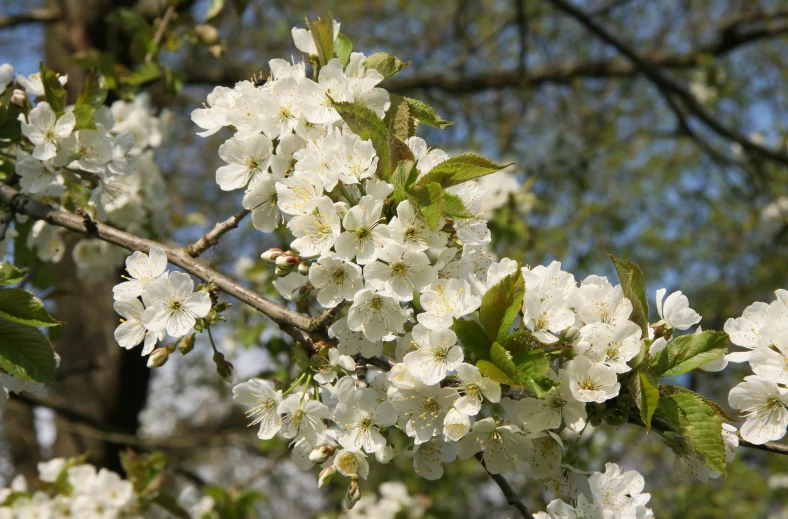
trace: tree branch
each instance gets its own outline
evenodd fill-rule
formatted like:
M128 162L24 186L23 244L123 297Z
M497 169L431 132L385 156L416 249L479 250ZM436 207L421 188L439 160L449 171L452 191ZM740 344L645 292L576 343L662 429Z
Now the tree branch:
M493 480L499 487L504 495L508 504L517 510L524 519L534 519L528 508L509 483L503 475L490 473L483 461L483 454L479 451L475 456L479 461Z
M768 442L761 445L753 444L745 440L740 436L740 446L764 451L777 454L788 455L788 445L774 442Z
M185 248L188 255L194 258L198 257L209 248L217 244L220 238L225 234L233 229L238 228L239 222L252 212L246 209L242 209L230 218L222 222L217 223L212 230L207 233L194 243Z
M0 16L0 29L10 27L33 23L50 23L58 21L62 19L63 15L59 8L39 8L15 15L6 15Z
M207 283L212 284L225 293L236 298L262 313L280 325L288 325L309 333L319 331L314 319L271 301L228 277L221 274L189 255L184 249L172 247L155 241L139 237L99 222L86 223L86 219L77 215L32 200L22 195L9 186L0 185L0 203L9 207L16 213L26 215L36 220L43 220L53 225L59 226L76 233L89 234L94 237L132 251L149 252L152 247L158 246L164 250L169 262L179 267Z
M745 149L763 156L777 162L788 165L788 155L752 142L749 138L726 126L707 111L694 95L673 79L666 75L654 64L641 56L634 50L616 36L606 30L586 13L565 0L547 0L558 9L569 15L595 35L601 40L615 48L629 60L645 76L661 90L667 93L675 95L689 111L710 129L721 137L738 143ZM778 25L784 31L788 31L788 23ZM732 44L725 44L726 49ZM746 37L742 41L748 41Z
M160 21L159 26L154 36L152 50L146 53L144 61L147 64L151 63L154 57L158 53L161 42L168 25L172 17L175 13L175 5L171 4L167 9L163 17Z

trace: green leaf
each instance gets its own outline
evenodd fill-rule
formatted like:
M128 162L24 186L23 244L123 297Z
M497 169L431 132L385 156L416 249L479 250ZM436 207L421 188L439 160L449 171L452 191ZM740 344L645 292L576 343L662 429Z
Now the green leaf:
M722 434L722 417L697 394L685 388L667 385L660 387L660 399L654 417L660 419L669 425L673 431L682 436L689 448L699 456L706 466L713 470L725 475L725 449Z
M508 375L501 369L491 361L485 360L478 360L476 366L482 375L489 378L498 383L513 386L519 386L520 382L516 379Z
M56 366L55 353L48 339L39 329L6 319L0 317L0 368L22 380L44 383L54 382Z
M385 117L384 122L388 128L389 134L403 141L416 134L416 128L414 121L411 117L408 105L403 102L396 104L392 103L392 105L387 112Z
M440 223L443 212L443 190L439 184L435 183L425 185L419 185L411 192L414 198L417 206L425 220L433 230L437 229Z
M166 455L160 452L155 452L148 455L141 455L131 452L121 452L120 455L121 464L136 492L143 495L157 491L159 482L158 477L165 468L168 462Z
M318 58L321 65L325 65L333 58L334 54L333 18L330 12L325 16L311 21L307 16L307 27L311 32L318 54Z
M0 290L0 317L26 325L45 327L58 325L62 323L54 318L45 308L42 301L32 294L22 289L13 288Z
M465 153L447 160L437 165L422 178L419 183L427 184L435 181L445 188L497 172L502 169L512 164L501 165L473 153Z
M157 80L162 76L162 72L158 64L154 63L145 63L141 65L133 72L129 75L122 78L123 82L131 86L138 86Z
M431 106L419 100L405 97L403 99L409 106L411 115L421 123L430 126L442 129L453 124L453 122L445 120L439 115L435 111Z
M645 425L647 431L650 430L652 417L659 401L658 379L651 373L640 371L635 371L629 379L627 386L640 412L641 419Z
M57 114L62 113L65 107L66 101L66 91L60 83L58 79L58 75L53 71L43 65L43 61L40 64L40 76L44 89L44 97L46 101Z
M513 360L512 355L496 342L494 342L490 349L490 358L492 362L504 372L508 376L515 381L515 385L521 385L519 382L519 372Z
M530 389L540 398L544 396L559 384L559 383L548 376L550 369L550 363L544 351L540 350L534 350L527 352L519 353L513 357L513 361L516 366L522 384Z
M211 0L209 7L206 13L205 21L209 21L215 18L220 14L223 9L225 4L225 0Z
M481 325L477 322L472 320L459 320L455 318L454 321L453 329L464 348L474 354L478 359L490 360L490 349L492 345Z
M19 283L24 277L26 271L18 268L8 261L4 263L0 263L0 285L10 285Z
M105 78L98 71L94 70L87 75L77 99L75 106L86 105L97 109L105 104L107 96L107 86Z
M395 57L383 52L376 52L366 58L364 65L367 69L371 68L376 70L382 74L384 78L387 78L393 76L411 64L412 61L404 62Z
M394 201L398 204L410 197L408 190L418 176L418 171L415 167L415 162L410 160L403 160L398 163L391 176L391 182L395 188L392 194Z
M459 219L471 218L475 216L467 210L461 198L453 194L444 191L443 196L443 206L444 214L452 218Z
M94 118L96 110L93 106L85 104L74 106L73 111L76 121L75 130L86 129L96 129Z
M489 289L483 296L480 311L480 322L484 327L491 341L497 341L507 336L510 328L514 322L520 310L525 289L524 282L520 268L515 273L504 277L500 282Z
M374 111L361 103L341 102L333 102L334 107L347 125L363 139L371 141L378 157L377 173L380 178L388 181L391 171L397 166L398 160L392 167L389 149L389 139L388 130L385 124ZM410 160L414 159L411 152Z
M642 271L635 263L625 260L621 260L609 254L615 268L621 284L624 296L628 298L632 305L633 309L629 319L639 325L642 331L644 337L648 337L648 297L645 279Z
M167 511L173 516L180 519L191 519L192 515L180 505L175 497L170 494L158 493L152 500L153 503Z
M353 47L351 40L344 34L340 33L334 43L334 50L337 56L340 60L343 67L347 66Z
M652 359L650 371L659 377L669 377L688 372L708 362L721 358L727 350L728 336L725 332L708 330L699 333L684 335L674 339Z
M515 355L521 353L539 349L542 349L545 345L535 339L529 330L517 330L498 342L506 349Z

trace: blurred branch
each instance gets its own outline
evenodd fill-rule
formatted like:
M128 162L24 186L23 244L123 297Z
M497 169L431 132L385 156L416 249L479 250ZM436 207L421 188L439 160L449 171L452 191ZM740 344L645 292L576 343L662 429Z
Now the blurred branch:
M493 480L499 487L504 495L508 504L516 509L524 519L534 519L528 508L503 475L499 474L492 474L487 468L483 460L483 454L479 451L475 456L479 461Z
M774 442L768 442L764 444L760 445L754 444L749 442L745 440L740 437L740 446L764 451L784 455L788 455L788 445L778 443Z
M583 11L565 0L546 0L558 9L569 15L603 41L616 49L630 60L636 69L644 75L662 91L669 95L675 95L692 115L704 123L708 128L721 137L738 143L746 150L763 156L777 162L788 165L788 155L753 142L749 138L726 126L706 110L696 97L679 83L662 72L660 68L641 56L634 50L616 36L606 30ZM788 22L778 26L784 30L788 31Z
M159 24L159 25L153 39L153 49L146 53L144 61L147 64L151 63L154 57L158 53L161 42L171 19L175 13L175 5L171 4L167 9Z
M14 15L4 15L0 16L0 29L33 23L50 23L58 21L62 19L63 15L60 9L56 8L40 8Z
M194 243L185 248L188 255L194 258L198 257L209 248L217 244L221 237L233 229L238 228L239 222L252 212L246 209L241 209L232 217L222 222L217 223L212 230L207 233Z

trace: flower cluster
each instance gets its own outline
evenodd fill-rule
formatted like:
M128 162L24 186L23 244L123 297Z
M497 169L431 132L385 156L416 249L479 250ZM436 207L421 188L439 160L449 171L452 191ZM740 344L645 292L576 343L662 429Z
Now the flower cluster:
M776 299L770 303L756 302L746 308L741 317L730 319L725 323L724 329L729 334L731 342L747 350L726 355L729 362L748 362L754 374L747 377L730 391L728 399L731 407L739 410L746 420L741 429L741 435L747 441L758 445L784 438L788 428L788 291L782 289L775 291Z
M67 198L84 201L82 209L92 217L105 221L136 234L146 234L149 229L162 230L166 224L167 202L162 176L153 159L153 149L161 144L163 121L153 115L148 96L142 93L133 102L115 101L110 107L81 105L53 106L46 99L52 99L52 89L67 83L67 76L58 77L59 83L47 92L40 73L13 76L13 68L7 64L0 67L0 92L14 87L12 102L20 110L19 121L23 141L8 152L16 154L15 172L19 177L20 192L37 200L57 205ZM115 269L123 257L118 248L95 239L84 239L76 245L73 254L80 278L98 280ZM36 250L39 260L47 262L59 262L66 250L61 229L39 220L28 233L26 246ZM93 92L102 90L101 79L95 79Z
M141 252L135 252L126 259L127 280L115 286L113 290L115 311L123 317L122 321L115 331L114 336L120 346L129 349L144 343L142 355L147 355L154 351L155 345L167 335L177 338L183 337L194 327L197 318L204 318L212 308L210 294L204 291L194 291L194 282L187 273L167 271L167 256L160 247L152 247L149 255ZM163 351L158 355L151 356L149 364L161 365L169 352Z

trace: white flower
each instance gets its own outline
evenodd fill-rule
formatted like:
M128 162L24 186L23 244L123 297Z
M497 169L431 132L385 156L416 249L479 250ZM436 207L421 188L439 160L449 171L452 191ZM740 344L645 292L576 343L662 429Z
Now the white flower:
M448 235L439 231L444 225L442 218L437 230L432 230L428 224L418 214L410 202L406 200L397 205L397 216L392 218L388 225L390 236L390 241L404 246L414 252L420 252L432 247L441 247L447 244Z
M666 288L656 290L656 298L657 308L660 318L666 322L671 327L680 330L686 330L701 321L701 317L699 314L689 307L688 298L679 291L672 293L665 300Z
M75 132L61 141L57 155L53 159L53 164L58 167L69 166L93 173L102 173L106 165L113 160L114 154L113 142L104 131L85 129Z
M417 162L416 166L421 176L425 174L435 167L439 163L443 162L449 158L447 154L443 150L437 149L429 149L425 140L419 137L414 136L407 139L405 142L412 151Z
M57 153L57 141L67 138L71 133L76 123L76 119L73 113L65 113L58 119L55 112L47 102L41 102L31 110L27 117L27 122L21 122L21 132L35 145L32 156L40 160L47 160L53 158Z
M332 308L345 300L353 300L354 296L363 286L361 269L358 265L344 261L336 257L333 253L326 252L309 268L309 279L313 286L318 289L317 300L324 308Z
M458 441L470 431L471 425L470 419L468 415L459 411L455 408L450 410L444 419L443 432L444 437L448 440L454 441Z
M113 295L116 301L140 296L149 282L164 275L167 265L167 257L162 248L156 246L151 248L150 255L137 251L126 259L126 270L130 277L127 281L121 283L113 287Z
M350 330L347 326L347 317L342 317L334 322L329 328L328 332L330 338L337 338L339 342L337 349L341 354L350 355L360 354L363 358L370 358L381 354L383 349L383 344L379 341L373 342L366 339L362 331L356 331Z
M57 458L44 462L40 462L37 464L37 468L40 480L49 483L54 483L66 465L66 460L63 458Z
M409 372L419 379L424 385L436 384L445 378L447 373L457 367L463 361L463 349L456 343L457 337L451 329L441 329L427 330L421 324L414 328L412 336L417 345L418 349L405 355L403 361Z
M283 415L281 433L285 438L298 440L304 438L312 447L320 444L320 436L326 429L326 425L322 420L329 418L330 412L329 408L324 404L315 400L306 399L305 395L301 392L294 392L281 402L277 410L278 414Z
M501 389L500 384L487 377L483 376L477 367L470 364L463 363L456 366L457 375L461 382L459 389L463 395L455 402L454 406L457 410L470 416L474 416L478 414L481 409L482 402L484 398L491 402L496 403L500 401L501 395Z
M365 289L356 293L353 303L348 312L347 325L352 331L362 331L365 337L371 342L375 342L381 339L388 340L401 330L407 319L407 314L397 300L384 293L377 292L372 289Z
M364 454L356 450L341 449L336 455L334 461L334 465L339 473L347 477L359 477L363 479L367 478L369 471L369 465Z
M518 419L523 422L527 430L531 432L538 432L551 429L558 429L563 421L568 429L574 432L579 432L585 427L587 415L586 410L586 404L575 399L570 389L569 374L567 370L560 370L557 379L561 382L560 386L556 387L542 399L532 398L525 398L518 401L516 405Z
M282 399L282 394L281 390L275 390L272 382L265 380L254 378L246 382L236 385L233 389L233 398L236 403L250 408L246 413L246 417L254 419L250 425L261 424L257 435L260 439L265 440L273 438L280 429L281 425L281 417L278 409Z
M246 187L251 179L266 172L269 166L272 149L272 143L266 136L259 134L250 136L245 139L232 138L223 143L218 150L219 156L228 164L219 168L216 173L216 181L221 189L227 191Z
M397 423L398 417L397 410L387 401L378 401L377 390L366 388L360 388L355 390L348 401L338 403L334 412L333 420L346 430L338 438L340 445L349 450L362 450L368 453L374 453L386 446L386 440L380 432L382 428L393 426Z
M37 220L31 229L26 241L27 248L35 248L37 257L42 261L56 263L62 259L66 246L61 235L64 230L60 227L48 224L43 220Z
M338 256L349 261L355 257L358 264L363 265L367 264L373 260L385 245L389 236L389 231L386 226L380 223L384 200L374 198L367 194L359 200L358 204L351 207L343 219L343 226L345 230L336 240L335 247Z
M43 97L45 94L44 86L39 71L26 77L21 74L17 74L16 81L25 89L26 93L34 97ZM61 86L65 85L67 83L68 75L62 75L57 78Z
M473 424L471 432L460 440L458 456L462 459L467 459L482 450L484 454L484 462L488 471L493 474L500 474L513 469L517 460L527 460L530 455L532 444L529 438L522 434L519 428L513 425L499 425L494 418L486 418Z
M749 359L750 366L755 374L779 384L788 384L788 325L782 327L773 344L777 351L767 346L760 346L754 349Z
M328 350L328 362L325 362L313 368L316 372L313 379L322 385L328 384L336 379L341 370L352 372L356 370L356 363L350 356L341 354L335 347Z
M250 182L248 189L244 195L242 204L245 209L252 211L252 223L257 230L264 232L272 232L282 220L282 216L277 203L277 192L276 188L277 182L275 175L256 175Z
M524 296L523 315L524 324L532 333L537 340L548 344L556 342L559 338L555 335L574 324L576 317L565 300L562 291L555 289L544 292L535 292L527 289Z
M310 213L315 206L316 202L323 192L323 184L317 176L308 174L296 174L276 183L277 201L278 207L283 213L291 215L306 215Z
M578 318L586 324L601 323L616 325L628 319L632 311L632 304L623 294L621 286L608 283L593 284L585 282L577 291L577 297L583 298L583 304L577 311Z
M578 353L590 358L593 362L600 362L612 368L618 373L626 373L631 369L626 363L641 352L640 338L642 333L641 328L632 321L622 320L615 325L598 322L594 324L584 326L581 330L580 339L575 348Z
M330 198L320 196L310 214L296 216L288 223L288 227L296 238L291 245L303 257L317 256L331 248L341 231L339 217Z
M142 355L148 355L154 348L158 340L164 339L164 332L154 332L148 329L142 324L141 319L145 308L142 303L136 298L121 300L116 300L113 306L116 312L122 316L123 320L114 333L114 337L120 346L127 349L131 349L144 340L144 346L142 351Z
M432 437L442 433L444 418L451 408L459 395L454 388L441 388L438 384L426 386L419 384L413 390L390 388L389 400L399 413L400 419L400 427L403 427L407 435L414 438L414 443L424 443Z
M387 291L402 301L408 301L412 300L414 292L420 292L437 279L437 273L430 263L428 257L422 252L410 252L406 247L391 243L377 253L378 260L367 264L364 269L364 277L367 283L374 288Z
M0 65L0 95L4 92L6 88L13 80L13 67L8 63Z
M196 134L205 137L211 135L219 131L223 127L228 125L227 114L228 109L233 107L238 94L235 90L225 87L218 86L207 96L207 103L208 107L203 109L195 109L191 114L192 121L206 131Z
M297 49L304 53L311 55L317 55L318 53L313 38L311 30L293 27L291 31L291 34ZM335 41L338 36L340 31L340 23L333 19L333 34Z
M532 449L528 459L529 469L529 475L537 479L542 480L553 477L558 475L561 469L561 463L563 456L563 443L560 437L555 433L551 431L547 431L531 435Z
M438 437L423 443L414 445L413 450L413 467L415 472L426 479L431 480L436 480L441 478L443 474L443 464L453 462L457 454L457 446L456 442L447 442Z
M742 438L747 441L758 445L781 439L786 433L788 425L788 390L781 388L773 382L762 377L753 375L745 377L744 381L731 389L728 398L730 406L741 411L746 420L740 431Z
M418 321L426 327L432 329L452 327L453 319L467 315L479 308L481 301L481 297L474 295L467 281L455 279L443 280L441 279L431 285L420 297L420 303L424 311L417 316Z
M747 307L744 311L741 317L734 319L728 319L724 326L724 330L729 336L731 343L752 350L760 344L761 332L767 321L767 316L770 306L762 302L755 302ZM725 358L731 362L745 362L749 360L751 354L750 350L745 352L736 352L726 355Z
M15 167L15 171L20 177L20 184L22 192L29 194L43 196L60 196L64 191L64 181L62 176L52 165L50 161L41 161L20 150L17 156L17 161Z
M569 363L567 367L569 379L569 388L576 399L581 402L594 402L601 403L618 395L620 389L615 370L601 363L595 363L585 356L578 356Z
M171 337L180 337L186 334L194 325L197 318L205 317L211 309L211 302L209 294L203 291L193 292L194 283L189 275L181 272L171 272L168 277L160 277L148 283L142 295L146 305L141 321L146 328L155 332L166 331Z

